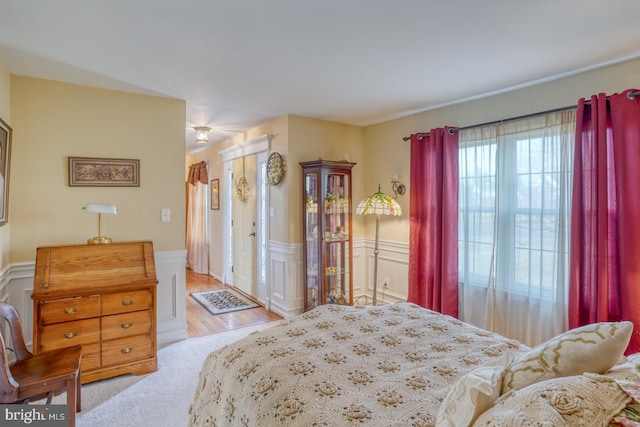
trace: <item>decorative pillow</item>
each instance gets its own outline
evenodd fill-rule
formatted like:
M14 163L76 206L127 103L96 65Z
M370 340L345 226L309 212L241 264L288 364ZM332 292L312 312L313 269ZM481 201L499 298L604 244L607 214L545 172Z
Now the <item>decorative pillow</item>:
M623 356L619 362L603 374L607 376L619 380L624 380L631 381L635 383L640 383L640 353L636 353L628 356Z
M500 396L502 380L505 366L496 365L479 367L461 377L452 387L441 406L436 418L436 427L470 427L477 417L491 407L496 399Z
M633 400L618 385L614 379L599 375L586 373L585 375L556 378L536 383L519 390L513 390L502 396L496 401L495 405L479 416L472 427L508 427L535 426L551 427L590 426L604 426Z
M565 332L535 347L528 352L521 355L511 364L507 368L504 374L502 384L502 394L512 390L518 390L536 382L558 377L578 375L588 372L600 374L604 373L618 362L623 354L629 342L633 328L632 322L624 321L622 322L606 322L587 325Z

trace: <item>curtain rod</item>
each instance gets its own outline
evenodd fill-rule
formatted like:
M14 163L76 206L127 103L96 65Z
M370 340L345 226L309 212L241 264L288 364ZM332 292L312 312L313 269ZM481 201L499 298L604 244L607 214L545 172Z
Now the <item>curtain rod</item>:
M578 105L572 105L574 106L569 106L525 115L478 124L457 128L449 128L449 133L455 133L456 131L468 129L478 127L500 124L513 121L520 120L535 116L557 112L574 108ZM640 90L636 91L628 92L627 97L631 100L640 95ZM421 140L423 137L428 135L428 133L419 133L417 137ZM401 139L406 142L410 140L410 136L406 136ZM590 103L590 101L586 101L586 103Z

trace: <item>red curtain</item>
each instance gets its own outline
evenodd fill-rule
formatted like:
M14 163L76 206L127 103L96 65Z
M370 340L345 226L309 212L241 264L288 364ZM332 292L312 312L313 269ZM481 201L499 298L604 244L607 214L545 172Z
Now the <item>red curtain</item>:
M411 135L410 210L409 284L408 301L444 314L458 317L458 267L457 222L458 200L458 134L455 128L446 127L433 129L429 132Z
M640 218L640 98L627 97L631 90L620 94L615 94L608 97L603 94L593 95L590 100L580 99L577 108L577 113L571 229L569 295L569 324L571 328L594 322L628 320L636 325L626 354L640 352L640 228L636 223Z

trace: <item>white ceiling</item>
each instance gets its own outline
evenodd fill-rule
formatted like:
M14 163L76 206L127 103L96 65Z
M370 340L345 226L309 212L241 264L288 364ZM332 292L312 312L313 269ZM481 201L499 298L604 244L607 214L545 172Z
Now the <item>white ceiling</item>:
M187 152L195 149L193 126L206 125L213 128L212 141L224 139L286 113L358 125L368 125L441 106L517 88L640 56L640 0L631 0L145 0L0 0L0 60L11 73L112 89L184 99L187 103L186 132Z

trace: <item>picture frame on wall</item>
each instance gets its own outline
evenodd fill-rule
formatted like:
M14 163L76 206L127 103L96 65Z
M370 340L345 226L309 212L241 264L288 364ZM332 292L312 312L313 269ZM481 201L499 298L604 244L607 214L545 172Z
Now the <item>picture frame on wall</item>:
M140 187L140 161L136 159L93 158L78 157L69 157L69 187L81 186L86 187Z
M211 210L218 210L220 209L219 204L219 179L213 179L210 183L210 192L211 206Z
M11 141L12 137L12 129L5 121L0 118L0 227L8 222L9 183L10 173Z

